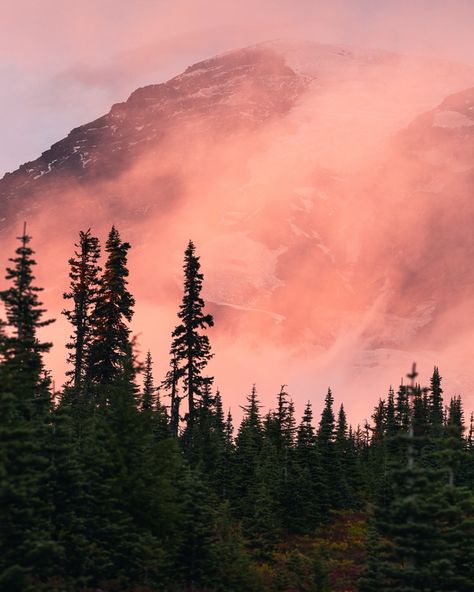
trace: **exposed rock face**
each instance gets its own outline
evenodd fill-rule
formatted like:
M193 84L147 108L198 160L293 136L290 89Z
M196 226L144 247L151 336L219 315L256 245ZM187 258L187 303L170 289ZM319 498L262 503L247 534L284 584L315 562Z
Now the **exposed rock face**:
M174 312L178 290L175 272L186 240L191 236L198 244L206 275L206 296L219 320L216 330L236 348L267 350L282 361L281 380L297 380L309 363L325 384L356 384L366 366L379 366L382 385L415 357L428 365L438 363L456 371L454 351L474 342L474 332L458 321L469 314L474 286L472 223L473 219L474 90L462 90L474 81L473 68L337 46L272 42L229 53L198 63L170 81L135 90L126 102L114 105L107 115L74 130L35 160L0 180L0 224L5 237L24 216L44 231L43 242L52 253L49 270L63 278L52 288L51 303L60 296L64 281L71 232L92 225L100 233L112 222L119 223L134 244L135 293L147 302L147 319L155 314L165 326ZM259 378L257 363L241 375L245 385ZM460 387L474 384L474 373L462 377ZM61 265L56 261L59 248L65 253ZM150 279L150 270L156 268L158 279ZM146 320L138 328L148 331Z
M182 74L165 83L147 86L134 91L126 102L114 105L108 114L88 124L73 129L66 138L56 143L35 161L24 164L14 173L6 175L0 184L1 208L7 201L28 199L37 192L54 191L55 185L63 186L69 177L84 184L117 177L145 152L158 151L165 138L176 129L199 120L205 130L218 134L252 128L287 112L307 87L309 81L287 66L284 57L267 48L262 47L244 50L208 60L190 67Z

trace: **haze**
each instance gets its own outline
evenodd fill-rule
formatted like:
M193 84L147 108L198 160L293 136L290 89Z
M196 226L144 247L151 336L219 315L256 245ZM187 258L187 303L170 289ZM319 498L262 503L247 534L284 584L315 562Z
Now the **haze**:
M142 350L153 349L158 375L166 369L169 337L180 296L181 254L190 235L197 243L206 277L206 295L218 323L211 337L217 356L212 366L226 401L235 409L255 380L267 405L285 382L300 409L310 397L318 410L328 384L334 388L337 401L345 400L353 421L362 421L361 410L399 380L416 356L425 379L436 362L450 381L448 395L461 390L468 399L474 376L465 371L474 340L469 324L460 328L459 318L470 318L470 297L437 288L427 294L422 285L432 271L430 223L433 208L444 214L442 202L420 203L415 212L405 200L433 167L423 156L414 167L393 137L422 113L433 109L449 94L473 85L474 46L471 30L474 14L472 2L333 2L329 8L318 2L260 2L256 8L249 3L179 2L84 2L76 7L49 1L7 3L0 44L4 85L1 108L4 140L0 149L0 168L7 170L35 157L73 128L109 111L111 104L125 99L136 87L163 81L203 58L272 38L290 38L295 41L276 44L296 71L300 66L308 76L303 40L359 46L355 71L336 53L318 48L317 82L283 115L250 132L237 131L215 147L214 131L195 118L165 138L158 164L153 150L145 151L113 180L83 187L71 181L66 191L54 197L39 192L34 196L48 207L31 212L29 222L38 252L39 275L51 313L58 318L67 277L67 263L78 229L90 226L103 238L111 222L118 223L124 239L132 241L131 284L138 303L135 324ZM50 333L57 345L50 360L60 380L67 327L61 318ZM162 194L155 184L157 177L175 174L179 162L179 200ZM463 185L457 198L460 218L470 220L469 187ZM442 244L446 261L459 244L447 233ZM409 256L391 251L411 241L416 230L416 244ZM239 88L238 100L256 100L254 88ZM407 55L403 59L365 49L380 48ZM413 265L428 270L413 280ZM2 252L11 252L13 241L7 239ZM421 146L426 153L437 146ZM459 62L459 67L437 59ZM459 273L465 260L457 260Z
M21 163L32 159L74 127L106 112L111 104L125 99L136 87L165 80L181 71L190 64L227 50L274 38L289 38L381 48L403 53L428 55L474 64L474 39L472 35L474 4L469 0L352 0L327 2L316 0L269 0L230 2L218 2L211 0L175 0L171 1L139 0L133 3L125 0L84 0L78 4L56 0L3 0L0 28L0 73L2 80L0 111L2 138L0 149L0 172L14 169Z

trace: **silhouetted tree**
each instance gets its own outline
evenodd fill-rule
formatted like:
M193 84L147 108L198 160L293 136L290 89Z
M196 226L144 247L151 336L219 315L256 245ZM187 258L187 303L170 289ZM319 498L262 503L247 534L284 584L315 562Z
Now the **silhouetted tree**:
M204 313L205 303L201 296L203 275L200 271L200 262L193 242L189 241L184 258L184 292L178 315L181 322L174 330L172 334L173 339L171 349L171 356L178 366L178 378L183 378L189 405L188 422L192 427L195 411L195 398L201 395L206 380L202 373L212 355L208 336L203 332L214 324L212 316Z
M116 228L112 227L107 240L105 248L107 259L101 279L92 319L93 329L89 352L87 375L88 381L96 385L110 385L124 377L126 361L131 358L130 330L127 323L131 321L133 314L134 299L127 288L127 278L129 274L127 266L127 253L130 247L129 243L122 241Z
M76 249L73 257L69 259L70 270L69 274L70 282L69 291L64 294L64 299L72 301L72 309L62 311L73 327L73 334L67 347L70 351L68 361L73 367L67 374L76 391L83 384L86 370L86 362L89 356L89 351L92 334L91 317L96 301L99 288L99 278L100 268L98 262L100 255L99 239L91 235L90 228L86 231L81 231L79 235L79 243L75 244Z

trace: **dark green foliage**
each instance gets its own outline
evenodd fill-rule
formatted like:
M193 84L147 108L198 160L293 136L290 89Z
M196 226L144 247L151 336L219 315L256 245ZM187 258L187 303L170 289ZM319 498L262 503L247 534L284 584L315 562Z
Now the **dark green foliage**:
M442 395L443 391L441 387L441 379L438 368L435 366L430 383L429 411L430 421L431 425L436 429L442 425L444 416L443 413L443 399Z
M179 386L180 370L179 370L177 358L173 357L170 364L170 368L161 386L169 392L170 400L170 413L169 411L170 419L170 431L173 436L178 436L180 421L180 405L183 398L179 391Z
M189 241L184 258L184 292L178 315L181 322L174 330L172 334L171 356L173 361L168 382L175 385L179 379L183 378L188 400L188 423L193 424L195 409L195 399L201 396L207 380L203 375L203 371L212 356L209 339L203 331L214 325L213 318L210 314L204 314L205 303L201 296L203 275L200 271L200 263L193 242Z
M55 572L55 566L62 552L60 545L53 540L52 514L50 445L51 439L51 399L49 379L43 369L42 354L50 350L50 344L41 342L36 332L53 321L43 320L44 311L38 298L39 289L34 284L32 249L28 246L31 238L25 232L19 239L21 244L11 262L13 266L7 269L6 278L12 285L0 293L6 312L9 334L4 333L2 324L0 338L0 415L0 522L1 526L0 549L0 588L7 590L30 590L34 577L45 578Z
M462 398L453 396L444 412L440 372L435 368L428 390L415 383L415 370L409 375L410 383L377 402L370 424L352 429L342 404L335 417L333 393L328 389L317 431L314 426L311 402L306 404L301 422L296 426L294 405L284 386L278 392L275 410L262 414L255 386L248 397L235 440L231 413L225 414L221 395L203 371L212 354L205 330L214 324L200 296L203 278L192 242L186 251L184 296L179 315L181 323L173 334L170 370L162 384L172 397L169 411L162 402L153 377L153 360L148 351L143 369L136 361L130 330L134 301L127 287L127 255L129 247L113 227L107 240L104 273L99 279L99 242L87 232L81 234L75 257L71 259L70 288L66 296L74 305L65 313L74 328L70 345L71 381L55 396L42 360L51 345L41 341L37 332L47 324L32 273L34 263L26 234L6 275L11 286L0 293L8 321L0 325L0 589L9 592L191 592L339 592L357 589L361 592L471 592L474 588L474 421L465 435ZM190 399L186 423L179 414L182 397ZM137 388L136 375L143 370L143 388Z
M248 512L244 518L244 531L251 542L252 547L259 557L266 558L273 549L281 529L281 507L279 502L280 480L278 457L278 452L273 443L265 437L256 465L255 473L247 496Z
M205 589L215 580L217 568L215 523L216 519L215 498L213 501L211 492L205 485L199 471L187 470L184 474L181 495L183 512L178 561L182 578L188 590L201 587Z
M79 239L74 256L69 259L70 273L70 284L69 291L64 294L64 298L72 301L72 309L62 311L73 327L73 334L67 347L70 351L68 361L74 367L66 373L78 396L78 390L84 382L87 361L89 357L90 345L92 335L91 314L96 303L99 287L99 277L100 269L98 262L100 255L100 248L98 239L91 235L90 229L80 232Z
M385 579L382 573L381 558L381 546L379 534L373 521L369 521L366 541L366 565L358 581L358 592L379 592L384 589L385 583Z
M152 370L153 361L149 350L146 357L144 375L143 386L143 390L141 400L141 411L145 413L149 413L153 411L156 403L156 389L154 385L153 375Z
M127 267L127 255L130 245L126 242L121 241L118 231L113 226L107 240L105 248L107 258L101 278L92 316L92 322L93 328L89 350L87 374L87 381L93 385L111 385L122 377L125 371L126 360L130 355L130 330L126 322L132 321L134 300L127 288L127 278L129 274Z
M368 555L367 567L360 582L361 592L380 589L392 590L396 592L418 591L435 592L441 590L467 590L474 585L471 557L472 553L464 547L466 532L472 532L473 493L456 483L459 468L465 461L459 411L453 413L458 419L443 427L436 415L426 413L437 406L426 402L423 390L414 384L416 374L415 367L410 377L412 383L407 390L408 397L412 399L408 429L397 436L399 449L405 448L405 454L392 459L390 477L391 492L377 509L375 527L383 539L380 545L374 541ZM436 369L431 392L435 391L435 400L439 400L441 391L439 376Z
M258 400L255 386L253 386L250 394L247 398L247 405L243 407L244 415L236 437L233 489L237 506L237 510L240 516L249 516L253 506L253 487L258 466L258 461L263 444L263 434L260 413L260 405Z
M144 370L143 387L140 400L140 408L142 419L145 424L145 429L152 432L155 439L159 440L168 439L171 435L168 414L166 408L162 403L158 387L155 387L152 369L153 363L151 353L147 352Z
M403 430L407 430L409 424L410 410L408 400L408 394L407 387L402 384L399 388L396 399L396 408L395 412L396 424L399 428Z
M330 505L327 488L327 484L323 477L322 472L319 451L316 446L316 440L311 403L307 402L303 416L298 428L295 449L293 454L294 460L292 467L292 497L287 511L290 517L291 526L293 531L300 534L314 530L322 522L324 509Z
M342 507L343 501L345 484L343 482L344 477L341 471L340 460L336 443L336 424L333 407L334 401L331 389L329 388L325 398L325 402L321 417L317 434L317 447L321 465L323 484L323 488L325 491L325 505L321 508L322 514L327 516L328 512L331 508L337 508Z

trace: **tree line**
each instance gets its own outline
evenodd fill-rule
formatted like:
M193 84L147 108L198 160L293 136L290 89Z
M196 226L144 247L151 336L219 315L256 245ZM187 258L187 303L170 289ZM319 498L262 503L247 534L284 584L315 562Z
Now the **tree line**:
M152 353L140 364L130 328L135 302L128 288L128 244L112 226L102 256L99 240L89 231L81 232L69 264L70 272L63 313L71 325L66 384L56 393L43 358L53 345L40 339L39 330L52 322L42 304L34 273L36 262L25 228L5 274L9 286L0 293L5 313L0 329L0 590L5 591L215 591L219 592L310 591L468 592L474 590L474 432L472 418L466 431L462 400L458 395L444 401L441 375L436 367L427 389L418 385L415 366L407 381L378 402L369 422L355 428L349 425L343 405L336 409L331 388L327 391L321 416L315 421L310 400L299 419L286 386L277 393L274 409L263 414L256 386L251 387L242 406L243 418L235 430L231 412L225 413L222 398L206 368L213 355L207 331L214 323L201 294L204 280L195 246L190 240L184 254L183 295L171 341L168 370L162 383L154 379ZM358 517L362 550L348 581L341 582L334 558L323 543L330 528L343 517Z

